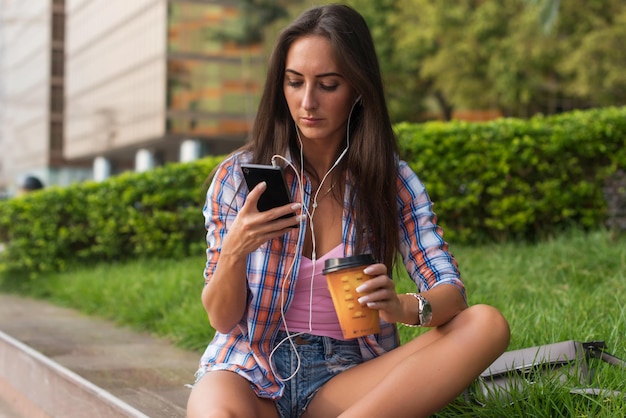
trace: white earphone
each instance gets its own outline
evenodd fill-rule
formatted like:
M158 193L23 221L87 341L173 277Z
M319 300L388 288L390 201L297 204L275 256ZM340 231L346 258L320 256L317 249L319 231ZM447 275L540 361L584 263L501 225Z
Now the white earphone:
M311 274L311 286L309 298L309 333L312 332L312 309L313 279L315 275L316 251L316 243L314 230L313 219L317 205L317 199L322 185L328 176L339 163L348 151L350 144L350 121L355 107L362 99L362 95L359 95L352 106L348 117L346 129L346 147L338 157L333 164L322 178L315 194L313 197L312 210L310 211L303 206L302 211L308 216L312 242L312 251L311 258L313 266ZM277 344L272 350L270 354L270 367L276 375L276 372L271 359L274 353L284 342L288 340L296 355L298 364L292 375L286 378L277 377L277 379L283 382L289 381L296 375L300 368L300 358L292 338L306 332L301 332L290 334L286 323L284 305L284 281L281 290L281 317L285 331L287 336ZM304 189L302 179L304 175L303 169L304 165L302 148L303 144L297 124L295 127L300 147L300 174L296 169L291 162L281 155L273 155L271 164L275 165L275 159L280 158L294 170L299 186L298 188L303 202L304 202ZM289 268L287 276L289 276L295 263L295 257L293 263ZM297 251L301 251L298 247Z

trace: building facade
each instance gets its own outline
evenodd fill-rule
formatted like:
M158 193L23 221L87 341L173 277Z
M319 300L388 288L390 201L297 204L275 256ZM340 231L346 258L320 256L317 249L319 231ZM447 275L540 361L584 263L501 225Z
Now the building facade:
M64 22L64 0L32 0L27 2L16 0L0 0L0 194L12 194L29 174L36 176L46 183L66 183L74 179L86 177L85 169L90 162L78 160L68 164L63 154L64 62L65 27Z
M2 133L0 137L0 187L13 191L22 177L29 174L40 175L45 183L63 185L87 179L101 180L127 170L143 171L168 162L193 160L207 154L224 154L242 144L251 125L263 82L266 58L261 43L242 43L229 36L246 22L236 1L168 0L37 0L1 0L5 20L20 15L15 24L0 26L2 47L0 79L2 83ZM25 16L40 16L41 25L29 24ZM18 49L16 39L23 43Z

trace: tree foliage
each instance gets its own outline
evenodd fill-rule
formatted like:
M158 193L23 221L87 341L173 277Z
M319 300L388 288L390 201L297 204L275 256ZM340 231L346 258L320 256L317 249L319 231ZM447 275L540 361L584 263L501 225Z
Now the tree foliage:
M475 0L350 0L350 4L363 14L371 27L381 61L388 92L391 112L395 120L420 120L428 109L437 111L449 120L453 109L496 109L508 116L528 117L538 113L552 114L571 109L626 104L626 98L626 35L626 3L622 0L572 0L565 2L554 0L505 0L501 2Z
M287 7L291 2L278 2L275 0L238 0L238 6L240 17L233 23L225 27L209 28L208 33L210 37L223 41L232 41L238 44L247 46L261 43L264 39L264 32L267 26L271 25L275 21L288 16Z

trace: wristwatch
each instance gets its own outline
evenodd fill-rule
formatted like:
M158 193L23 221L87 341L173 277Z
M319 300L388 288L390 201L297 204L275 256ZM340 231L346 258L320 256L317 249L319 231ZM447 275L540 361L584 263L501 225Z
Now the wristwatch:
M418 322L415 324L403 324L405 325L415 327L428 327L432 319L432 308L429 301L421 295L417 293L406 293L412 296L418 300Z

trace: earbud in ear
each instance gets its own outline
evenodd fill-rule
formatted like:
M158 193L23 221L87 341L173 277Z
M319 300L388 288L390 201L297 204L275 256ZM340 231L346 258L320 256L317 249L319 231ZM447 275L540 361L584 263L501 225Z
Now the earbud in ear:
M362 95L359 95L355 101L355 104L361 102L362 100Z

